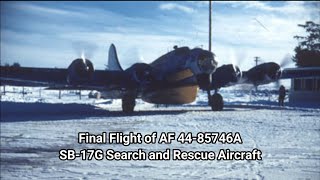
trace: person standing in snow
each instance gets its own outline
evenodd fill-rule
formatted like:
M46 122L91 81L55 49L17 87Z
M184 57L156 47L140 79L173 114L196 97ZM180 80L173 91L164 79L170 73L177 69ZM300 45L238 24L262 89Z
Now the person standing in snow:
M286 91L284 86L282 84L279 89L279 99L278 97L279 106L284 106L284 100L286 95Z

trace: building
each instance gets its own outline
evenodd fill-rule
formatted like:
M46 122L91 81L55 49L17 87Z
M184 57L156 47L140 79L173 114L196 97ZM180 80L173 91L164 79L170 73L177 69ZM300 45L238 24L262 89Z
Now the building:
M292 78L291 81L291 88L289 96L289 103L292 104L302 104L315 105L320 107L320 67L303 67L299 68L294 68L286 69L291 71L292 70L299 74L300 76L304 76L306 77L296 78Z

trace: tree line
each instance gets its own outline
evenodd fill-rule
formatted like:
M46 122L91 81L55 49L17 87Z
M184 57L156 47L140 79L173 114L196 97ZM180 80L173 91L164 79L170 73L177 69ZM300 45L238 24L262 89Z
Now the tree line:
M306 32L306 36L299 36L297 35L293 37L298 40L298 46L296 46L294 50L295 54L292 59L296 64L299 67L301 67L320 66L320 24L315 23L312 21L308 21L304 24L298 24L298 26L304 28Z

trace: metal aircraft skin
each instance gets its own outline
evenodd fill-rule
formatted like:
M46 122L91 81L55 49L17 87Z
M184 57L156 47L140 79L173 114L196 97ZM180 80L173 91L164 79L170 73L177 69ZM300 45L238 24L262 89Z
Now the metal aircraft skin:
M214 59L214 53L198 48L190 49L187 47L175 47L174 50L163 55L150 64L142 63L137 63L125 70L120 65L115 46L112 43L109 49L108 66L108 70L95 70L91 61L83 57L75 60L71 63L67 69L49 68L19 67L7 67L1 66L1 85L9 84L13 85L34 86L46 86L50 89L73 89L96 90L101 93L101 97L111 99L122 99L122 108L124 112L132 112L135 105L135 99L140 98L146 102L158 104L184 104L194 102L199 87L208 92L208 101L213 111L218 111L223 109L223 97L217 92L220 88L244 83L251 84L255 86L272 82L276 82L280 79L286 78L309 77L320 77L320 71L309 71L301 73L294 70L286 69L282 70L279 64L273 62L265 63L256 66L246 71L242 71L236 66L231 64L223 65L217 68L217 63ZM214 95L209 94L214 89Z
M109 50L108 70L95 70L91 61L83 57L78 59L73 60L67 69L49 68L19 67L7 67L1 66L1 85L7 84L29 86L46 86L50 89L73 89L96 90L100 92L103 98L122 99L124 112L132 112L135 105L135 99L140 98L149 103L162 104L183 104L193 102L196 97L198 86L196 76L202 74L209 76L216 70L217 63L214 59L213 53L199 48L190 49L187 47L176 48L172 51L165 54L149 64L141 63L136 63L124 71L120 65L115 47L112 43Z

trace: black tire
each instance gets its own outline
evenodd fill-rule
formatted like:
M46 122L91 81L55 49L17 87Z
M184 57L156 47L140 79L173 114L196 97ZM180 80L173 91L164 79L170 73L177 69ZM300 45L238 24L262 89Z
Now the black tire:
M130 113L134 112L134 108L136 104L135 102L135 98L130 96L126 96L122 98L122 111L125 113Z
M223 97L218 93L217 93L211 96L211 107L212 111L222 111L223 109L224 104L223 99Z

